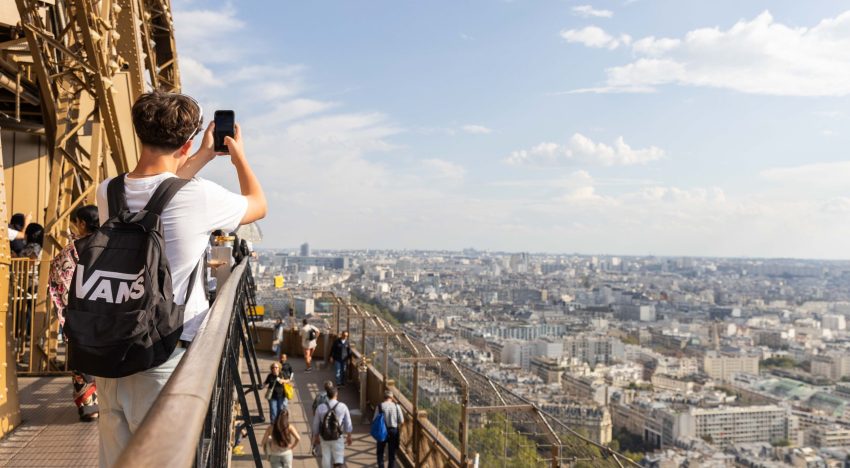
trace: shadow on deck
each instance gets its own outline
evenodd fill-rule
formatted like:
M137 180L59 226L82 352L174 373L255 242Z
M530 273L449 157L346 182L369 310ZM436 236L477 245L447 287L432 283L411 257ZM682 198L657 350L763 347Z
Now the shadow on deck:
M324 366L324 362L314 360L313 371L309 373L304 372L305 364L301 357L292 357L288 360L294 369L295 391L295 399L289 403L291 423L296 426L301 436L301 441L294 451L293 468L319 467L319 460L310 454L310 423L313 417L312 402L326 380L333 380L333 370ZM375 451L375 443L369 434L369 424L360 424L361 416L359 409L359 394L351 384L340 390L340 400L350 408L354 430L352 446L346 448L346 466L351 467L363 467L376 466ZM241 444L245 451L245 455L233 457L233 466L239 468L253 467L254 463L250 453L250 444L247 438L243 438ZM271 353L258 352L258 358L263 380L267 376L274 357ZM268 422L257 425L255 430L259 441L268 426ZM248 402L252 414L257 414L254 395L248 395ZM265 417L268 421L269 413L267 402L263 397L264 390L260 394ZM250 382L246 367L242 373L243 382ZM264 466L268 466L268 462L264 460Z
M71 377L19 377L19 385L23 423L7 437L0 441L0 467L69 467L82 468L97 467L97 423L80 423L72 398ZM319 461L310 454L310 423L313 415L312 400L322 387L324 380L332 380L332 370L325 367L323 361L314 361L314 372L304 373L304 359L294 356L289 360L295 372L296 393L294 401L290 402L291 419L301 435L301 441L294 453L293 467L319 467ZM360 424L359 395L354 388L348 386L340 392L340 399L351 408L355 431L352 446L346 449L346 464L350 467L375 466L374 442L369 435L369 424ZM241 468L254 466L249 442L246 436L241 443L246 455L234 456L232 466ZM257 352L262 375L260 379L265 379L274 356L269 353ZM268 422L255 425L258 442L268 426ZM262 389L260 395L263 414L269 419L268 405ZM254 396L247 394L251 414L258 414ZM247 366L243 366L243 383L250 383ZM268 461L264 460L264 466L269 466Z
M97 424L80 422L72 399L73 389L70 376L59 377L19 377L19 393L23 423L0 442L0 467L62 467L73 466L77 468L97 467L98 451Z

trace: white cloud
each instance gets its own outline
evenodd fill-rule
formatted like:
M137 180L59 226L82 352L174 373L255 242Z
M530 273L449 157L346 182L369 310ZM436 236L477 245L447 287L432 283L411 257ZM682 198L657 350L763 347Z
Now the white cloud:
M824 212L829 213L845 215L850 214L850 198L846 197L835 197L826 201L821 207Z
M819 191L827 189L845 189L850 186L850 161L839 161L841 162L815 163L797 166L772 168L761 171L758 176L768 181L782 184L788 191L795 188L807 191L815 190Z
M581 29L562 30L560 33L561 37L570 43L579 43L591 48L600 48L615 49L622 45L627 45L631 43L631 37L627 35L622 35L618 38L609 34L604 30L596 26L588 26Z
M175 7L174 17L181 19L175 22L175 38L178 48L178 60L182 61L185 56L191 57L206 64L238 62L244 55L244 50L251 50L247 47L242 47L244 34L245 22L237 18L235 9L229 8L219 10L203 9L199 8L189 9Z
M850 11L823 20L811 27L795 27L778 22L766 11L751 20L742 20L727 29L717 27L694 29L680 38L656 38L651 36L635 41L631 50L640 57L632 62L607 69L605 85L594 88L601 92L651 88L671 84L729 89L745 93L794 96L850 96ZM589 47L615 49L623 42L593 26L591 30L569 31L568 41L581 43Z
M468 124L470 125L465 125L460 128L465 132L471 134L488 134L492 133L492 129L482 125Z
M613 12L609 10L600 9L596 9L590 5L580 5L572 7L573 14L581 17L588 18L592 17L603 18L609 18L613 17Z
M678 39L663 38L657 39L653 36L651 36L635 41L633 44L633 50L637 53L650 56L658 56L677 48L682 42Z
M223 85L223 82L215 77L214 73L210 69L200 62L189 56L180 56L180 74L183 87L197 89L219 87Z
M464 178L466 171L464 167L458 164L448 161L440 159L428 159L421 162L427 168L434 172L439 178L442 178L456 181Z
M595 142L591 139L579 133L575 133L566 145L549 142L544 142L526 150L518 150L511 153L505 160L508 164L515 165L554 165L578 162L608 166L619 166L640 165L661 159L666 154L663 150L655 146L641 149L636 149L627 144L622 137L618 137L612 145Z

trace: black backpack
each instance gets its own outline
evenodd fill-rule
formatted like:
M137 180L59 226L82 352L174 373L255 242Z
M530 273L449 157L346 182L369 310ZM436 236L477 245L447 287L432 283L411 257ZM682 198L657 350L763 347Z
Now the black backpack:
M330 441L334 441L339 439L342 433L342 430L340 422L337 417L334 410L340 404L337 402L332 409L328 403L324 403L329 409L327 413L323 417L320 428L320 435L323 440Z
M171 199L189 181L175 177L162 181L143 210L135 213L128 211L125 193L124 173L108 183L109 219L94 233L88 237L82 249L78 250L79 259L69 291L64 332L68 339L68 364L71 369L96 376L114 378L126 376L158 366L167 360L176 347L183 328L184 305L175 305L170 271L164 248L163 232L160 215ZM188 301L198 272L199 264L191 274L186 295Z
M308 332L308 341L313 341L317 339L318 335L316 329L311 327Z

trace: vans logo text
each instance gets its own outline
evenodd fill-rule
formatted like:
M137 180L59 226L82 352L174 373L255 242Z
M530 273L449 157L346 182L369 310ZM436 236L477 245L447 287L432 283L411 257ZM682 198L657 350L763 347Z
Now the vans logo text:
M144 268L138 274L130 274L97 270L83 283L84 271L84 266L79 264L75 273L76 279L76 289L75 294L78 299L84 299L91 292L87 300L94 301L101 299L108 303L120 304L130 299L140 299L144 294ZM117 294L114 295L113 284L117 282Z

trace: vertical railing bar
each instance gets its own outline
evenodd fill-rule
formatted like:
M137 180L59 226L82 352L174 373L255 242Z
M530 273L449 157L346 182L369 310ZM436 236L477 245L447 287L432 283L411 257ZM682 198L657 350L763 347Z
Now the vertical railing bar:
M241 379L239 375L237 360L235 354L231 352L230 357L231 374L234 381L239 402L246 430L247 430L250 444L256 468L263 468L262 460L260 456L259 448L251 419L245 394L241 384Z
M239 338L244 351L251 382L251 391L254 395L259 414L258 421L264 421L264 414L259 393L260 376L261 375L253 343L243 333L243 323L247 329L247 320L245 316L245 308L240 306L239 311L236 315L236 319L239 332ZM241 294L246 298L251 295L251 292L244 290L248 285L243 283L242 287L240 287ZM238 352L238 344L235 352ZM273 424L274 420L269 422Z

